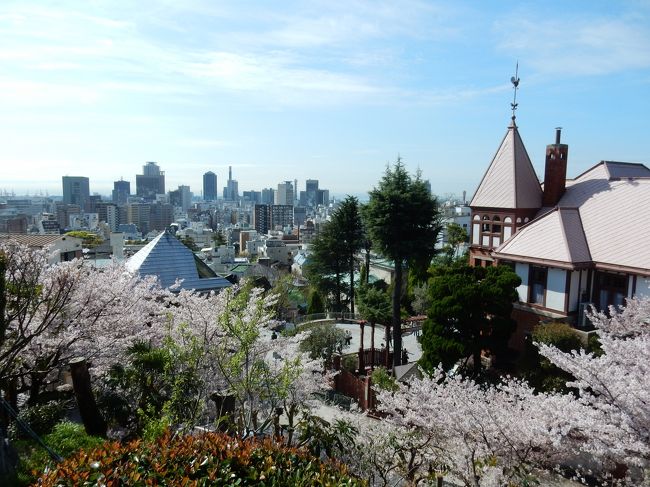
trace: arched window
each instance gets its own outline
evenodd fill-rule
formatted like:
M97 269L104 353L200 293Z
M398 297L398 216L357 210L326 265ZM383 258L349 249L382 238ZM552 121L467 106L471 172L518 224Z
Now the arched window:
M482 219L483 221L482 228L482 232L490 232L491 227L490 222L490 217L487 215L483 215Z
M501 221L499 216L494 216L493 222L494 221L495 222L492 226L492 233L501 233L501 226L500 221Z

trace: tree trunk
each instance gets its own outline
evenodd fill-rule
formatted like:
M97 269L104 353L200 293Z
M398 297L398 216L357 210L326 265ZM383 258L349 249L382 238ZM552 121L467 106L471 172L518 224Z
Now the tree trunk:
M367 286L369 282L369 278L370 258L370 247L366 247L365 260L365 283Z
M402 336L401 331L401 305L400 307L402 284L402 262L401 258L396 258L394 263L395 267L395 280L393 289L392 304L392 316L393 338L393 367L401 365Z
M106 437L107 426L97 406L91 385L90 377L87 364L86 359L82 357L78 357L70 360L70 368L76 400L78 405L86 433L90 435L97 436Z
M341 288L340 277L340 273L337 269L336 274L336 312L341 312Z
M354 297L355 293L354 284L354 256L351 254L349 263L350 281L349 293L350 305L350 311L353 316L355 311L354 308Z

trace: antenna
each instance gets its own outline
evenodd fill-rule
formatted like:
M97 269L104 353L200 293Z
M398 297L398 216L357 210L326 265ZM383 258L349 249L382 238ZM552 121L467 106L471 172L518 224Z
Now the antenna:
M516 117L515 112L518 106L518 103L516 102L516 98L518 87L520 80L518 76L518 60L516 64L516 69L515 76L511 77L511 83L513 84L514 90L513 102L511 104L512 114L512 118L513 124L514 124Z

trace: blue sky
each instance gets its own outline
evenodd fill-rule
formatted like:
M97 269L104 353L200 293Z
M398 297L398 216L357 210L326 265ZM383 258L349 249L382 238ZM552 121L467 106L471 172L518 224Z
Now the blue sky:
M563 126L563 141L569 144L569 175L576 175L602 159L650 163L650 3L646 1L541 1L537 2L381 1L222 2L205 0L124 1L118 0L57 1L1 0L0 17L0 191L61 193L61 175L89 175L92 192L107 194L117 178L134 181L145 161L158 161L167 176L168 190L185 183L200 194L202 173L216 171L222 188L230 164L241 191L271 186L288 179L317 179L334 193L364 194L378 182L386 166L400 154L411 172L420 168L436 194L474 192L509 123L512 88L509 81L519 60L518 127L539 175L543 174L544 145L553 142L555 126Z

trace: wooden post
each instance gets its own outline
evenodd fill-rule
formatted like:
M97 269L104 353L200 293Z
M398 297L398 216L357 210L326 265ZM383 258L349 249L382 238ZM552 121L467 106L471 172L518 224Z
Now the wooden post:
M365 321L359 322L360 328L360 337L359 360L359 373L361 374L365 373L364 340L364 327Z
M86 433L95 436L106 437L107 426L97 406L93 392L87 363L85 357L77 357L70 360L69 364L73 383L74 392Z
M371 370L374 370L375 362L375 324L373 321L371 324Z

